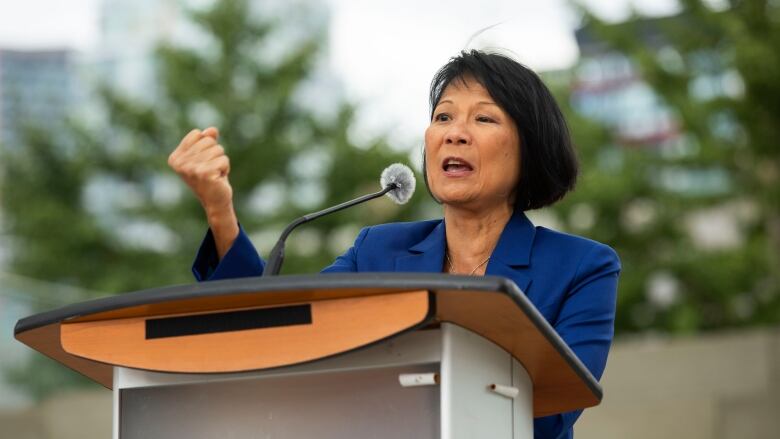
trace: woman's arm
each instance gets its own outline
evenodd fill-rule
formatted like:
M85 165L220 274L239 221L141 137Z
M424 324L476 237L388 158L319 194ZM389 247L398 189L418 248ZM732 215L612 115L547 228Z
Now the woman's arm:
M222 256L219 256L213 231L209 229L201 244L192 267L192 271L197 281L215 280L232 278L260 276L264 272L265 263L259 255L242 227L237 224L238 232L232 244Z
M197 281L237 277L256 276L262 274L264 264L239 224L233 207L232 188L229 182L230 163L224 149L218 142L218 130L213 126L202 131L195 128L183 137L180 143L168 158L168 164L190 188L203 206L209 226L209 230L198 252L193 268L193 272Z
M618 278L621 267L617 254L607 246L599 244L592 248L583 256L573 282L556 320L553 325L555 330L593 375L599 381L605 369L609 349L613 338L617 293ZM556 415L535 419L535 438L565 438L583 410L579 410Z
M184 136L180 143L168 158L168 164L182 179L190 188L199 200L205 212L213 237L219 258L223 257L228 251L239 234L239 227L232 201L232 188L228 179L230 168L229 160L223 148L218 142L218 131L214 126L202 131L195 129Z

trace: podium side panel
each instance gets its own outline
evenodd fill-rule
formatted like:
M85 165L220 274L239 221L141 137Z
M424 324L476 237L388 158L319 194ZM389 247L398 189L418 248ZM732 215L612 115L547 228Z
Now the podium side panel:
M516 359L512 359L512 386L519 389L519 393L513 400L513 439L525 439L534 437L533 428L533 383L529 375L523 366Z
M489 389L490 384L512 385L512 358L506 351L484 338L459 326L445 323L442 327L441 399L441 439L513 439L513 406L512 399L493 392Z
M120 401L119 397L120 393L120 389L117 387L112 388L113 413L112 426L112 439L119 439L119 431L120 409ZM119 382L119 378L121 371L119 367L115 367L113 370L113 378L114 382Z

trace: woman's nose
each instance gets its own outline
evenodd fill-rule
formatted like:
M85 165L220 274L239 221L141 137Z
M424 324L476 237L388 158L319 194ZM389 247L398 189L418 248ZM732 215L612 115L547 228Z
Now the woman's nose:
M452 124L449 129L446 133L444 139L446 144L471 144L471 137L466 128L460 123L456 124Z

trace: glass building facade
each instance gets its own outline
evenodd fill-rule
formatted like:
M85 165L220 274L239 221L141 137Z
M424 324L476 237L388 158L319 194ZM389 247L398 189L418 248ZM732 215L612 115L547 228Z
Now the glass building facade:
M12 145L20 141L25 126L31 125L40 128L54 130L60 126L77 97L76 86L74 79L74 65L73 52L66 50L51 50L27 51L0 49L0 143Z

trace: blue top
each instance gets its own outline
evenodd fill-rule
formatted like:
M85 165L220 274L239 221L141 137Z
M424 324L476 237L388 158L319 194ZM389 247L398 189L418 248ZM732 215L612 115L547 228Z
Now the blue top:
M506 225L486 267L486 274L506 277L514 281L598 381L602 377L613 336L618 276L621 268L617 255L610 247L591 240L534 226L523 212L517 211ZM352 247L322 272L443 272L445 252L445 227L443 219L417 222L384 224L361 229ZM210 230L200 248L193 266L194 275L198 281L262 275L264 264L242 228L233 245L220 262ZM582 410L534 419L534 435L536 439L573 438L572 427Z

